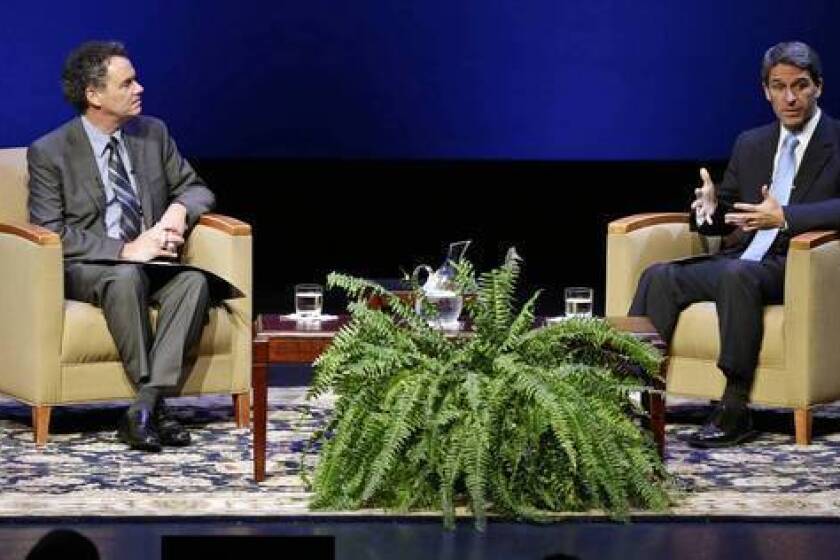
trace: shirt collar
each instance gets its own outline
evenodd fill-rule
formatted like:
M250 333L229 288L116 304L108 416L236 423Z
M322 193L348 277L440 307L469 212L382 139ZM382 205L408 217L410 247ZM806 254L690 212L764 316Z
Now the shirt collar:
M82 114L81 120L95 155L99 157L103 156L109 144L111 136L116 137L118 141L122 142L122 130L119 129L110 135L104 133L94 125Z
M807 146L819 122L821 114L821 110L818 106L813 115L805 125L799 132L790 132L783 126L781 127L782 133L780 136L780 145L788 135L794 135L799 141L799 146Z

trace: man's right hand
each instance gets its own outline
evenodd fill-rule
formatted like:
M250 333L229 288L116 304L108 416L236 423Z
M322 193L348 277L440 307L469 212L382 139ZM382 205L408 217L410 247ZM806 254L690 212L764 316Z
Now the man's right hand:
M184 243L183 237L174 232L165 230L158 224L151 228L144 231L134 240L125 244L119 258L127 260L139 262L147 262L159 257L172 258L177 258L177 252L168 250L166 245L178 247Z
M717 201L714 184L706 168L700 168L700 174L702 185L694 190L696 198L692 203L691 208L695 211L696 221L698 226L704 223L712 224L712 217L716 209Z

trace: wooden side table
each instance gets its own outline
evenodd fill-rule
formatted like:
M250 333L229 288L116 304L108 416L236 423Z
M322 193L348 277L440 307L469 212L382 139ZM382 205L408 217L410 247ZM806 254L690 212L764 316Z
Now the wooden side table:
M264 481L266 473L267 384L267 373L269 366L284 364L311 364L328 346L340 328L349 322L349 316L342 315L332 320L312 322L300 322L278 314L262 314L257 317L254 324L252 384L253 392L253 450L254 478L256 482ZM663 380L667 367L667 348L649 320L644 317L608 317L607 321L617 329L653 344L665 356L660 371ZM664 384L660 382L655 385L656 392L649 394L648 403L652 433L660 456L664 458L665 442L665 409Z
M668 363L667 345L662 339L651 322L647 317L625 317L607 317L606 320L616 329L630 334L637 338L653 345L664 357L660 365L659 376L661 380L654 381L653 387L656 391L647 393L645 401L650 415L650 427L659 456L664 460L665 454L665 382Z
M349 317L344 315L332 320L300 322L279 314L262 314L255 319L252 355L252 386L254 395L253 410L254 419L253 428L253 457L255 481L260 482L265 479L266 469L267 387L267 374L269 366L284 364L310 364L324 351L340 328L349 321Z

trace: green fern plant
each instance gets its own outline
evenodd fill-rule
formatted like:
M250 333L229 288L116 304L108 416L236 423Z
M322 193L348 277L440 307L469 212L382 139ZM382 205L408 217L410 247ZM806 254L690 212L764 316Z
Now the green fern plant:
M326 352L316 362L310 398L332 391L337 399L329 426L319 435L320 457L312 479L314 509L352 509L380 507L399 511L441 509L446 527L452 527L457 506L471 509L477 528L484 529L487 511L523 519L543 519L552 512L602 509L621 519L633 509L665 510L671 502L668 479L648 433L641 431L632 418L639 412L627 394L648 387L661 359L653 348L597 319L573 319L543 328L533 329L536 293L518 310L515 305L515 290L522 262L512 248L502 266L476 277L470 262L456 263L456 281L463 292L475 294L464 305L473 328L469 336L453 336L429 326L407 302L373 282L333 272L327 284L347 292L352 321L339 332ZM376 295L386 305L375 310L367 303Z

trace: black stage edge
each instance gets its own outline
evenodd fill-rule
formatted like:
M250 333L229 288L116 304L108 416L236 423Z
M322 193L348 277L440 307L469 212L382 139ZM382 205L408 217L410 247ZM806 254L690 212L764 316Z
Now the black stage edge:
M482 270L499 265L507 248L514 245L525 259L522 291L545 288L537 313L558 314L564 285L589 285L596 289L596 313L603 310L606 226L613 219L638 212L686 210L698 181L698 168L706 164L716 180L720 180L726 162L681 161L667 162L437 161L206 159L192 162L217 194L219 211L252 223L254 236L255 312L292 311L292 286L298 282L323 282L327 273L334 270L375 278L396 277L422 263L439 266L448 242L468 238L474 241L467 255ZM327 295L326 312L341 311L344 302L336 295Z
M439 518L339 516L324 515L309 517L243 518L206 518L30 519L0 520L0 559L24 558L27 551L48 531L56 528L76 530L95 543L102 559L139 560L160 560L163 538L185 537L232 538L245 545L240 550L260 551L267 558L310 558L299 549L305 537L323 537L318 542L319 557L330 557L324 545L334 544L334 557L339 560L376 559L422 560L431 559L452 560L591 559L662 559L775 560L836 558L836 551L840 545L840 524L837 519L792 518L786 519L693 517L689 518L648 517L620 523L598 518L569 518L549 524L517 523L490 519L485 533L477 532L469 519L459 520L454 531L443 530ZM213 555L210 547L203 547L202 560L246 557ZM276 547L285 539L288 547Z

